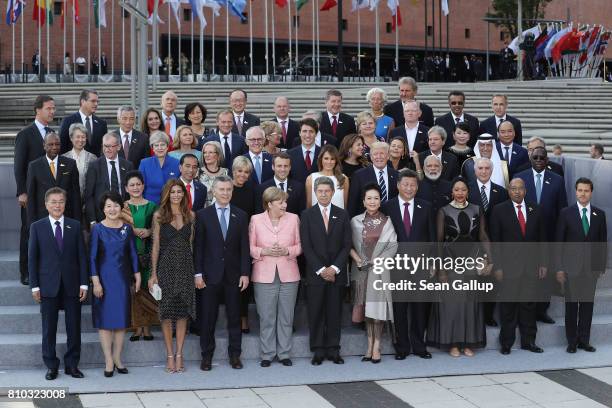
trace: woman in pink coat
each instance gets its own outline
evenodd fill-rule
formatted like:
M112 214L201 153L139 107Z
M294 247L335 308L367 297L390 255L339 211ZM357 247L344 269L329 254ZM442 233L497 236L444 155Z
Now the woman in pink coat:
M297 215L286 212L288 194L275 187L268 187L262 195L264 213L252 216L249 229L250 251L253 262L251 279L254 285L255 300L260 321L261 367L269 367L275 355L284 366L291 366L290 352L292 344L294 309L300 276L296 258L302 253L299 230L299 219Z

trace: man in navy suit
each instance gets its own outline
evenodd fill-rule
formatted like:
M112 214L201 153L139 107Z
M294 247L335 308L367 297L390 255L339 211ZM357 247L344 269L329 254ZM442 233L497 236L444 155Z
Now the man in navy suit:
M397 126L389 133L389 142L395 137L400 136L406 141L409 152L415 151L416 153L420 153L428 149L428 133L429 127L419 122L419 117L421 113L418 102L414 100L404 102L403 107L404 126Z
M265 190L270 187L276 187L289 194L288 195L286 211L299 215L305 209L305 188L304 184L288 177L291 170L291 157L285 152L280 152L273 157L272 162L272 168L274 173L273 177L257 186L255 205L257 214L263 212L263 208L262 197Z
M558 216L563 208L567 207L567 200L564 179L546 168L548 161L547 152L545 148L538 147L534 149L531 155L531 162L532 168L516 174L516 177L520 178L524 181L527 192L526 199L531 202L536 204L540 207L544 220L546 235L546 239L549 243L554 241ZM542 322L551 324L555 321L546 313L550 302L539 302L537 306L537 319ZM544 292L550 292L550 286L546 280L541 286Z
M299 122L294 120L289 117L290 109L290 105L287 97L283 96L279 96L275 99L274 106L275 118L271 121L276 121L281 128L281 143L278 147L288 149L294 146L294 141L299 139Z
M428 149L419 153L419 159L422 167L424 166L424 162L427 157L432 155L437 157L440 161L442 165L442 169L441 178L450 181L459 173L459 169L457 167L457 158L453 153L443 150L445 144L448 137L444 129L440 126L434 126L428 130Z
M534 149L538 147L542 147L546 149L546 143L544 139L537 136L532 136L527 142L527 150L529 158L531 158L531 155ZM564 173L563 166L553 161L547 161L546 169L553 172L562 177L564 177ZM515 171L516 173L527 170L527 169L531 168L531 161L525 163L519 167Z
M492 108L494 112L494 115L489 117L480 123L480 126L478 134L488 133L493 135L497 135L497 130L502 121L508 121L513 124L515 132L515 137L514 142L521 146L522 146L522 126L520 120L506 113L508 105L507 95L502 94L494 94L492 100Z
M217 125L217 129L216 133L209 136L205 141L216 141L220 143L223 151L224 159L224 163L222 167L226 168L231 172L232 165L234 158L244 154L248 151L244 137L232 131L233 121L233 112L228 109L219 111L216 119Z
M64 358L64 369L66 374L76 378L83 378L83 374L78 368L81 345L81 303L87 299L88 282L87 267L87 259L80 222L63 216L67 197L65 191L58 187L53 187L46 192L45 203L49 216L34 222L30 228L28 252L28 264L30 285L34 300L41 304L42 326L42 343L43 359L48 370L45 377L49 381L57 378L60 361L56 356L56 335L59 309L64 308L67 339L67 348Z
M365 211L361 197L363 197L363 188L372 183L379 185L381 192L381 204L397 196L398 192L397 187L397 176L398 172L388 163L389 157L389 145L385 142L374 142L370 149L370 154L372 165L358 170L353 174L349 191L349 197L347 210L351 218Z
M168 136L170 140L169 146L172 146L175 134L178 127L184 124L184 120L178 118L175 112L177 107L178 97L173 91L167 91L162 95L161 99L162 123L164 131Z
M527 150L523 147L515 142L515 131L513 123L509 121L504 121L500 123L497 131L498 139L495 143L500 157L502 160L506 161L508 167L509 177L512 178L515 173L517 168L529 162L529 156Z
M398 196L388 201L383 207L386 214L391 218L397 237L398 243L412 243L420 248L422 243L435 242L434 223L431 210L431 206L428 202L415 197L418 190L418 178L417 173L411 170L403 170L398 174L397 179ZM396 352L395 360L404 360L410 352L424 359L431 359L431 354L426 350L425 339L425 332L428 322L429 304L424 302L408 302L405 298L400 301L393 302L393 313L397 340L394 345ZM429 278L428 271L417 271L419 278L425 279ZM411 246L410 249L415 249L415 253L421 253L416 248Z
M262 128L258 126L254 126L249 128L246 132L246 141L249 151L244 156L249 159L253 167L253 171L251 172L250 179L254 186L258 185L272 178L273 177L272 162L272 155L267 152L263 151L263 148L265 140L265 133Z
M248 218L246 213L230 203L233 187L232 179L227 176L219 176L213 181L214 204L197 212L195 234L195 284L197 289L201 290L201 303L199 311L200 327L200 343L202 358L200 369L209 372L212 368L212 360L215 348L215 329L218 313L218 307L224 297L229 340L228 351L231 367L240 370L243 366L240 360L241 348L240 305L240 292L246 290L249 284L250 266L248 231Z
M315 143L315 138L318 131L318 123L313 119L307 118L300 121L300 134L301 144L287 151L291 159L291 177L301 183L305 183L306 178L312 173L318 171L318 167L317 162L320 149Z
M322 133L330 133L336 140L336 147L339 147L344 137L348 134L357 133L354 118L346 113L341 112L342 106L342 94L339 90L333 89L327 90L325 104L326 110L321 113L320 129Z
M396 127L401 127L404 123L404 116L403 112L405 108L405 104L409 101L415 100L417 95L418 87L416 81L411 77L403 77L398 80L399 93L400 99L392 103L386 105L384 109L384 114L393 118ZM427 127L432 127L434 124L434 117L432 108L423 102L419 102L419 107L420 113L418 119L421 123Z
M81 92L79 99L79 111L64 118L60 127L61 154L72 150L72 145L69 135L69 129L71 124L76 123L82 123L88 131L87 142L85 146L85 150L99 157L102 150L102 138L108 132L107 127L107 123L101 118L95 115L98 105L99 100L97 91L90 89L86 89Z
M120 127L113 132L119 136L121 147L119 155L133 164L134 168L138 169L142 159L150 156L149 135L134 129L135 121L135 111L133 107L129 106L119 106L117 114L117 120Z
M233 116L233 121L232 132L238 134L244 138L247 130L251 127L260 125L260 118L245 111L247 99L247 92L241 89L234 89L229 96L229 100Z
M49 127L53 120L55 112L55 103L52 97L48 95L38 95L34 103L35 118L34 122L17 133L15 141L14 160L14 175L17 189L16 194L21 215L20 246L19 258L20 280L23 285L28 285L28 267L27 262L28 256L27 252L28 242L28 229L29 225L27 213L27 205L28 201L27 190L27 180L29 163L45 154L44 147L44 138L46 134L54 131Z
M448 96L448 100L450 111L446 114L435 119L435 124L443 127L446 131L447 135L453 135L456 123L465 122L469 125L470 131L470 140L467 144L472 147L475 145L479 127L479 122L477 118L464 112L465 102L465 94L461 91L451 91ZM453 145L453 141L452 136L446 139L445 149L447 149Z
M187 153L182 156L179 163L180 179L185 186L190 199L188 203L192 211L196 212L203 208L204 208L207 196L207 188L200 181L195 178L197 176L199 169L199 163L197 157L191 153Z
M590 343L590 333L594 303L595 291L598 277L605 272L607 260L607 225L605 212L591 204L593 189L592 181L586 178L579 178L575 184L577 203L561 210L556 231L556 240L559 244L556 269L556 277L559 283L563 286L565 294L565 328L568 345L566 349L568 353L575 353L577 348L590 352L597 351Z

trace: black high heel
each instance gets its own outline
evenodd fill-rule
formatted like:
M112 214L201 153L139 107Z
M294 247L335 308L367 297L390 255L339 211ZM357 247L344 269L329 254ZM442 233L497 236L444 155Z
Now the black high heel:
M126 367L120 368L115 365L114 367L117 371L118 373L123 374L128 374L129 371L128 370Z
M108 378L113 376L114 372L115 365L111 371L108 371L104 370L104 377L107 377Z
M370 357L365 356L363 357L362 357L361 361L364 362L368 362L372 361L372 358Z

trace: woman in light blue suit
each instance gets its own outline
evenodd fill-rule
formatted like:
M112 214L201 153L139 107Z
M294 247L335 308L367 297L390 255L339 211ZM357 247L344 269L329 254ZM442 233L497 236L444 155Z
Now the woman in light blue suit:
M169 138L164 132L156 131L149 136L149 142L154 154L153 156L142 160L139 167L140 171L143 175L145 182L144 198L159 205L162 188L169 179L180 177L179 164L179 160L168 155Z

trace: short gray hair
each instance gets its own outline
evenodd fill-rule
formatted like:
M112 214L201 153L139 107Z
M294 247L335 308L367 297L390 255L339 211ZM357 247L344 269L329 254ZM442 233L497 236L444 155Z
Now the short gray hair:
M390 149L390 145L388 143L381 141L377 141L371 144L370 150L371 154L374 150L386 150L384 151L388 154Z
M238 156L233 160L232 167L232 172L234 172L238 169L245 169L245 168L249 170L249 173L252 173L253 169L253 166L251 162L247 157L243 156Z
M135 115L135 110L132 106L122 105L121 107L120 105L117 111L117 119L118 121L123 112L133 112Z
M245 134L245 139L248 139L253 133L258 132L259 132L261 136L265 139L266 134L265 133L263 129L259 126L253 126L249 128L248 128Z
M528 139L527 144L537 141L540 141L546 148L546 143L544 139L538 136L533 136Z
M366 95L366 101L369 102L371 101L371 98L373 95L378 93L381 94L383 101L386 102L387 100L387 94L383 89L376 87L369 90Z
M314 186L314 190L316 191L319 185L327 185L331 187L332 191L335 191L335 188L334 183L330 177L324 176L320 176L315 179Z
M226 175L222 175L215 177L212 184L212 188L214 191L219 183L229 182L232 186L233 188L233 183L231 177L230 177Z
M169 137L164 132L157 130L159 131L156 131L152 132L149 138L149 142L150 146L152 146L157 143L162 142L167 143L165 144L169 145Z
M44 138L44 142L46 143L48 139L53 138L57 138L61 143L61 139L59 135L53 131L50 132L47 132Z
M302 119L307 118L311 118L315 120L320 124L321 122L321 112L313 110L308 110L304 112L302 116Z
M478 158L474 158L474 165L476 166L480 164L480 163L484 163L488 164L491 168L492 169L494 168L494 164L492 160L488 158L482 157Z
M401 77L398 82L398 86L406 84L410 85L414 91L417 91L418 90L418 86L416 80L413 78L409 76L405 76L407 77Z
M427 165L428 162L432 160L436 160L438 163L438 164L442 165L442 163L440 159L436 156L432 154L430 155L428 155L424 160L423 166Z
M447 138L447 134L445 129L443 127L436 125L435 125L431 127L428 132L428 136L432 134L433 133L435 133L441 136L443 142L445 142Z
M86 126L81 123L74 123L70 125L69 130L69 136L70 140L72 140L75 132L77 131L81 131L83 133L87 136L88 136L88 132Z
M116 142L116 143L121 144L120 137L117 133L111 132L109 132L104 135L102 141L106 140L110 138L114 138Z

